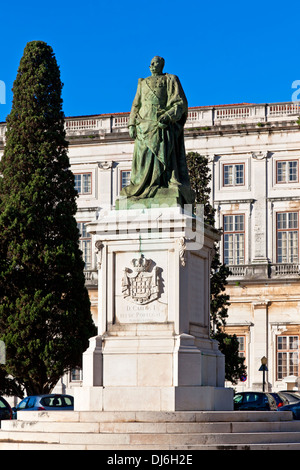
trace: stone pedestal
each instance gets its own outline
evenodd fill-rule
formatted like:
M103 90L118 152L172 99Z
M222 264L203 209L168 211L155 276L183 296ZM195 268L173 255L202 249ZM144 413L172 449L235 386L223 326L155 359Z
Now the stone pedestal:
M214 243L218 234L211 228L205 228L199 219L187 214L179 207L149 209L145 208L127 210L111 211L89 225L89 230L94 236L98 250L99 314L98 336L90 339L90 346L83 356L83 386L75 391L75 410L140 410L163 411L192 410L231 410L233 394L231 389L224 388L224 356L220 353L217 343L209 338L209 275Z

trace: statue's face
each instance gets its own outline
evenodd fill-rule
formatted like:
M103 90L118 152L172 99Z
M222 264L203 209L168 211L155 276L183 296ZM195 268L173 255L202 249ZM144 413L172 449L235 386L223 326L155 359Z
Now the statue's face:
M151 73L162 73L163 68L164 64L164 62L162 58L158 57L154 57L152 60L149 68L150 68Z

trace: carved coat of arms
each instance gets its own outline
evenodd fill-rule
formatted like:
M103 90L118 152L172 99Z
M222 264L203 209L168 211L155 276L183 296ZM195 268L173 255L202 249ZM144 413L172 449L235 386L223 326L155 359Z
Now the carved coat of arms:
M122 283L122 289L123 297L136 303L141 304L146 304L158 298L160 292L158 268L156 266L150 271L152 261L141 256L140 258L131 260L132 270L125 268Z

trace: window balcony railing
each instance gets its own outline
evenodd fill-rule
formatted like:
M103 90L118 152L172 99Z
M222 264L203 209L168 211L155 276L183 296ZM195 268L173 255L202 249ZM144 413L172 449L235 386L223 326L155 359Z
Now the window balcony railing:
M300 266L299 264L291 263L277 263L279 264L274 264L271 268L272 273L273 277L280 276L288 276L293 275L300 276Z
M97 270L84 270L85 282L86 285L89 286L96 286L98 283L98 274Z
M246 265L230 265L229 267L231 272L230 277L241 277L245 276L246 270Z
M254 264L240 265L231 265L229 266L231 273L229 277L229 281L246 279L245 280L257 279L255 280L261 279L292 278L300 279L300 265L297 263L278 263L272 264L252 263Z

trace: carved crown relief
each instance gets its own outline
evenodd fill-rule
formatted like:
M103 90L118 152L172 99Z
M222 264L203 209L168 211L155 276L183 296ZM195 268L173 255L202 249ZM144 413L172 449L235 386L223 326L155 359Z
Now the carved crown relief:
M122 282L122 291L123 297L135 303L141 304L143 305L155 300L160 296L160 279L159 268L155 265L150 272L150 268L153 263L152 259L146 259L143 255L139 258L131 260L132 269L126 268L124 270Z

